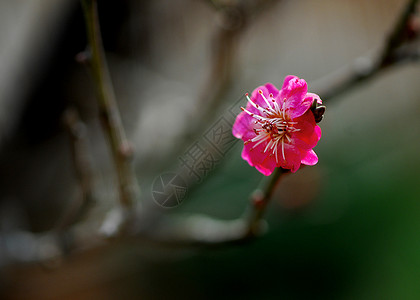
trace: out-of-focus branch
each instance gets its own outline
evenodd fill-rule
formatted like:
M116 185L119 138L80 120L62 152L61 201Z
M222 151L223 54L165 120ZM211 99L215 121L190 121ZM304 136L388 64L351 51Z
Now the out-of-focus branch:
M263 188L256 190L251 196L250 204L243 216L232 220L219 220L203 215L197 215L181 216L170 218L164 218L149 231L145 231L141 233L142 236L149 239L163 244L176 245L215 246L222 246L228 244L236 244L250 241L264 233L266 229L266 224L263 220L263 216L277 186L283 176L290 171L278 167L273 174L268 179L268 181Z
M57 267L66 253L81 246L81 245L75 238L73 230L75 225L84 217L94 201L94 175L89 153L87 137L85 125L81 120L76 108L68 108L63 115L63 122L69 136L71 150L71 154L74 167L75 175L78 185L78 195L74 197L57 223L50 231L39 233L35 233L19 230L12 230L8 232L0 234L0 240L6 241L0 245L0 253L2 253L2 264L21 263L39 263L47 267ZM91 237L88 244L82 245L85 249L97 244L98 238Z
M259 235L264 232L264 223L262 223L262 219L265 212L268 204L282 176L289 172L289 171L282 168L277 168L271 176L267 185L263 190L257 190L253 193L251 201L252 208L248 220L247 233L245 234L249 237L254 237Z
M385 39L383 49L377 57L360 57L354 60L352 64L320 79L313 83L318 94L322 95L322 99L327 101L340 95L350 90L357 85L374 77L383 71L391 67L404 62L420 59L420 46L414 42L419 39L419 28L413 28L412 24L412 20L414 20L418 4L418 0L409 0L406 6L405 6L387 39Z
M194 113L195 119L190 121L192 123L178 138L178 142L167 155L168 159L161 162L163 166L167 166L170 159L172 161L174 156L178 155L192 141L197 140L214 119L221 106L227 102L226 96L235 73L238 41L247 28L249 21L260 14L264 10L278 0L256 0L234 1L205 0L215 11L215 18L217 26L212 38L211 48L210 69L207 80L204 84L198 97L197 104L198 109Z
M133 152L132 146L128 141L121 120L120 115L116 101L112 83L105 57L100 30L97 7L97 0L81 0L85 17L89 49L89 54L92 71L96 86L101 120L106 134L108 138L118 178L119 194L120 202L123 207L130 209L138 197L139 191L134 172L131 163Z
M382 53L379 59L379 65L383 68L389 65L391 65L404 59L404 57L399 57L397 49L402 46L417 35L418 35L418 32L414 32L419 28L412 28L411 19L412 21L415 16L418 3L418 0L409 0L405 8L402 12L388 38L382 51Z
M86 210L94 203L94 180L93 171L89 155L85 124L80 119L78 112L73 107L66 110L64 117L64 122L70 138L72 156L76 177L80 191L80 196L75 199L71 204L57 226L56 225L56 230L61 231L67 229L82 218L86 212Z
M235 1L213 0L207 0L216 10L217 15L216 18L218 26L218 31L216 32L213 44L213 49L210 74L209 79L202 91L200 99L200 106L206 108L201 110L207 112L202 116L206 119L198 118L203 126L207 126L210 121L214 118L214 114L220 106L224 102L224 98L233 77L236 64L236 56L238 40L249 24L249 20L256 16L263 10L273 4L274 0L255 0ZM199 127L196 131L196 134L202 132L204 128Z

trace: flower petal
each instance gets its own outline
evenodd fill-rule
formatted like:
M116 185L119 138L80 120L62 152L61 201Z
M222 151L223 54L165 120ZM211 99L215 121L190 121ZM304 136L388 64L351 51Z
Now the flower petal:
M261 173L266 176L267 176L271 175L275 168L275 164L270 164L270 166L266 167L266 166L262 164L260 165L256 165L255 168Z
M276 164L274 156L267 152L264 153L264 150L268 142L265 142L254 148L255 143L249 143L245 144L242 153L242 158L248 162L250 166L254 166L259 171L266 176L268 176L275 170Z
M253 137L255 134L252 127L253 123L253 119L250 115L245 112L242 112L237 116L234 124L232 130L232 134L237 138L247 140Z
M311 149L312 150L307 151L305 156L302 158L301 163L307 165L314 165L318 162L318 158L315 152Z
M299 168L301 164L301 157L299 149L294 145L288 143L284 143L284 151L285 159L283 159L281 151L283 151L280 149L278 154L281 159L280 166L286 169L291 169L291 172L296 172Z
M282 102L285 98L285 106L289 111L289 117L294 118L298 117L305 113L309 108L312 103L309 103L309 98L305 103L305 97L307 93L307 86L306 81L295 76L286 76L283 86L279 94L277 101Z
M296 128L300 131L292 132L292 139L299 139L307 145L307 148L311 148L315 147L321 136L321 130L319 126L315 122L314 117L310 110L305 113L305 114L298 118L294 119L294 121L297 122Z
M322 104L322 101L318 95L314 93L307 93L306 96L306 98L310 98L309 97L312 99L311 102L312 105L313 100L318 100L317 101L318 104Z
M268 106L262 95L261 96L260 91L262 91L265 98L266 98L269 102L271 98L270 95L271 93L274 98L278 97L279 91L274 85L270 83L266 83L264 86L260 86L255 89L252 93L251 98L252 101L257 104L264 108L267 108ZM254 113L256 113L260 114L257 109L255 109L249 102L246 109L251 108L253 109L249 110Z
M267 89L268 93L273 95L274 98L276 98L279 93L279 90L271 83L266 83L265 86Z
M284 80L283 85L281 90L287 89L288 85L289 87L289 82L292 80L300 79L296 76L292 75L287 75Z

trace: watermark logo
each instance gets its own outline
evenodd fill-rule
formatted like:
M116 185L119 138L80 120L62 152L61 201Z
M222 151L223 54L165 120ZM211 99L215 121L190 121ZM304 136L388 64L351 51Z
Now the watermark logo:
M180 205L185 198L187 194L187 185L183 178L179 174L173 173L163 173L154 180L152 188L152 196L155 202L162 207L167 208L172 208Z
M205 131L202 137L193 142L180 157L178 157L180 164L177 173L163 173L153 181L152 194L153 198L158 205L167 208L173 208L179 205L185 199L188 187L184 178L190 183L193 182L200 183L224 158L231 148L235 145L238 140L232 134L232 127L237 115L241 112L240 105L245 100L245 96L242 96L226 110L224 114Z

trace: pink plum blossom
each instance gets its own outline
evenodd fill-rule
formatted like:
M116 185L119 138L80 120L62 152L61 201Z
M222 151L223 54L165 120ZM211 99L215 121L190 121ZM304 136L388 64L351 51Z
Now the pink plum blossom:
M310 108L314 101L319 104L323 103L317 94L307 93L307 83L302 79L289 75L285 79L280 92L273 84L268 83L255 89L250 97L246 94L248 101L246 108L241 107L242 111L237 117L232 130L234 137L244 140L244 146L241 157L267 177L276 169L276 166L296 172L302 164L307 165L315 165L319 160L313 149L321 137L321 128L316 124L314 115Z

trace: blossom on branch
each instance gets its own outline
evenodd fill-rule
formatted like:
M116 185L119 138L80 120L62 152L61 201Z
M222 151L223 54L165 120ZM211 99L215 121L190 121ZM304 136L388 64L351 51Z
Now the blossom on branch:
M307 93L307 85L305 80L289 75L285 79L280 92L273 84L268 83L255 89L250 97L246 94L248 101L246 108L241 107L243 111L237 116L232 132L235 137L244 140L244 146L241 157L266 176L270 175L277 166L286 169L296 172L301 164L308 165L315 165L319 159L313 150L321 136L321 130L315 120L313 107L323 103L317 94Z

